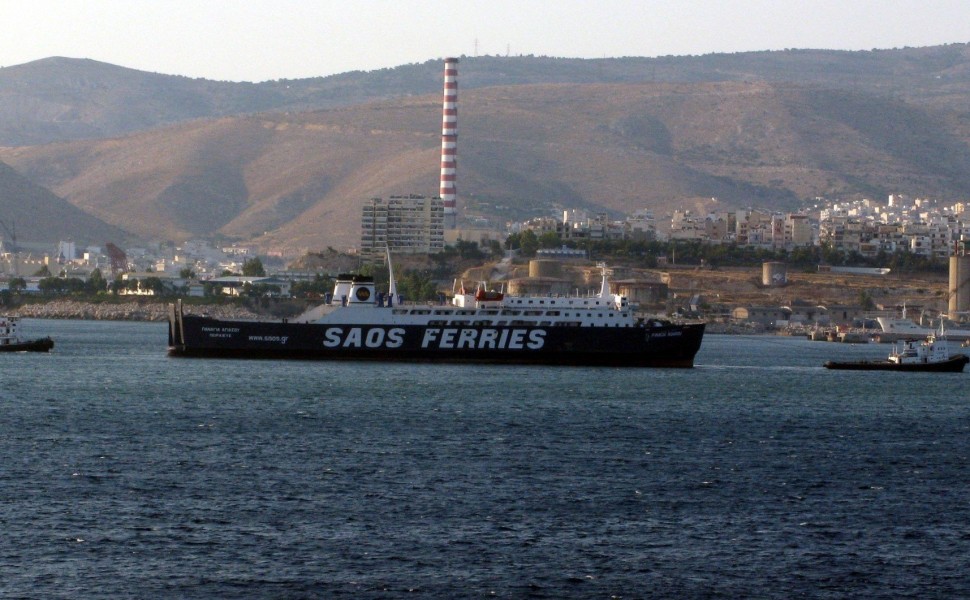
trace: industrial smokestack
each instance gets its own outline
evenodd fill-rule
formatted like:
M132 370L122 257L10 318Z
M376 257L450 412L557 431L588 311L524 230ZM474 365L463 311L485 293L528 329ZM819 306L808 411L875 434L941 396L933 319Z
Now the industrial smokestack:
M441 148L440 196L443 201L445 226L453 229L456 225L456 166L457 130L457 70L458 58L446 58L444 70L443 110Z

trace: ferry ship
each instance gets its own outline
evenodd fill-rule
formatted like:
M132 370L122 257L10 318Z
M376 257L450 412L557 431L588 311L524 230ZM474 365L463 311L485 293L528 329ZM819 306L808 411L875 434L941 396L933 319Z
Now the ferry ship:
M456 290L450 305L402 304L397 294L392 272L388 294L377 293L373 278L353 275L338 275L332 297L293 320L229 320L186 314L180 301L169 306L169 355L195 357L277 358L342 360L413 361L690 368L701 345L705 323L673 323L665 320L637 318L626 296L612 293L603 264L600 292L586 297L549 296L514 296L498 291L487 291L482 284L472 291Z

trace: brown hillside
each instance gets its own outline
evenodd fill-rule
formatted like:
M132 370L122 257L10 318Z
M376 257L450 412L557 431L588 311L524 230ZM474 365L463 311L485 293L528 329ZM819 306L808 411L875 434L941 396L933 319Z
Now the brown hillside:
M459 110L459 201L467 211L483 212L498 221L550 213L563 206L620 212L652 207L659 218L680 206L698 206L699 199L717 197L721 206L795 208L819 194L844 194L867 190L877 196L892 192L955 198L970 193L970 153L966 142L949 133L946 120L895 100L764 83L715 83L711 84L547 85L486 88L462 92ZM437 189L440 107L438 96L425 96L308 113L272 114L194 122L118 139L0 150L0 158L85 211L142 237L173 240L220 235L298 251L357 245L361 204L371 197L402 193L434 194Z
M10 233L16 235L18 243L55 243L60 240L73 240L79 243L101 245L108 241L127 243L128 235L119 229L87 214L47 190L33 183L0 161L0 219L10 231L0 230L0 236L9 249Z

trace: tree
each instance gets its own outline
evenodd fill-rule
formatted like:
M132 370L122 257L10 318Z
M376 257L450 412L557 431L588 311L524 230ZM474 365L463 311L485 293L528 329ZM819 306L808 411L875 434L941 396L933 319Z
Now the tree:
M552 231L548 231L541 234L538 238L539 247L546 249L560 248L562 245L562 240L558 233Z
M333 282L330 278L326 278L317 273L312 281L299 281L292 284L290 292L293 297L303 298L312 297L319 297L333 290Z
M96 267L89 275L86 285L87 291L93 294L96 294L105 291L107 288L107 283L103 276L102 272Z
M520 248L521 238L521 233L512 233L506 238L505 247L509 250L516 250Z
M119 291L126 289L126 284L121 275L117 274L109 286L109 289L112 294L117 296L119 293Z
M252 277L264 277L266 274L262 261L257 257L245 260L242 269L243 276Z
M183 279L195 279L196 273L189 267L184 267L179 272L179 277Z
M437 296L437 290L433 281L428 273L412 270L406 270L397 282L397 292L409 300L417 301L434 300Z
M208 298L213 297L217 297L222 295L222 288L217 284L212 282L208 282L203 283L203 295Z
M84 292L86 285L84 281L78 278L45 277L38 282L38 288L43 294L48 296L69 294L80 294Z
M534 257L539 247L539 241L535 233L531 230L525 230L520 235L519 247L522 255L525 257Z
M26 280L22 277L15 277L10 279L8 286L11 293L17 294L23 292L27 287Z
M161 279L155 276L150 276L141 281L141 288L152 291L154 295L159 296L164 295L167 291L165 286Z
M481 260L485 255L480 250L477 242L459 240L456 241L456 248L458 255L461 259Z
M38 281L38 288L41 293L46 296L59 294L63 290L62 280L58 278L48 276L43 278Z
M47 265L45 263L38 271L34 273L34 276L39 277L51 277L52 275Z

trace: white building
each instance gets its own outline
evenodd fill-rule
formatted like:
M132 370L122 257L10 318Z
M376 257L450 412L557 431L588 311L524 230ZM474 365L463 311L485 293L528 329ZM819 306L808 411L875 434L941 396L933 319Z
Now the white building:
M365 203L362 208L361 229L361 257L371 259L384 255L386 247L393 253L410 254L436 254L444 250L444 204L441 198L430 198L418 195L391 196L387 199L375 198Z

